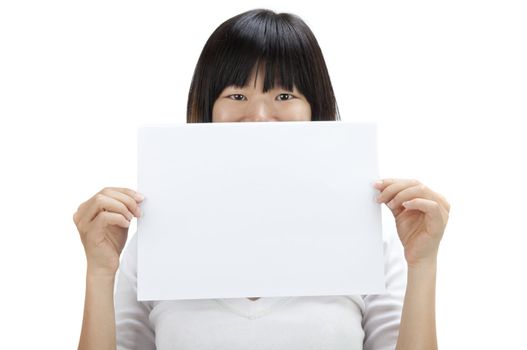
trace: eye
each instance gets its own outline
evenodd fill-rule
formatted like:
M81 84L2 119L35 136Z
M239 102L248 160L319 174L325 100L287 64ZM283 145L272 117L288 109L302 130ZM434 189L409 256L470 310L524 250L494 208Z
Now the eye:
M241 101L246 100L246 97L244 95L240 94L231 94L233 95L229 95L228 98L229 98L236 101Z
M276 99L280 101L285 101L293 99L295 97L291 94L287 93L282 93L278 95Z

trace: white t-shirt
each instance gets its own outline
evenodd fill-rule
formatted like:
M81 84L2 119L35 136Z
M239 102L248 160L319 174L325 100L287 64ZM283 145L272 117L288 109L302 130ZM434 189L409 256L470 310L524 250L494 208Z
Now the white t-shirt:
M381 295L322 296L308 297L262 297L254 301L245 298L160 301L137 302L137 236L133 237L124 252L118 276L115 297L117 342L117 349L166 350L223 350L270 349L307 350L311 349L352 350L374 350L395 349L406 285L406 264L398 236L394 233L384 238L385 273L387 294Z

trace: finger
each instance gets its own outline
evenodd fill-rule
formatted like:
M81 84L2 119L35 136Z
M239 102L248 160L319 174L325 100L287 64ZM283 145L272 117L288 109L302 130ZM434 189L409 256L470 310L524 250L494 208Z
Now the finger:
M131 189L119 187L106 187L93 197L92 201L99 201L99 206L95 208L95 212L93 212L94 207L90 209L92 210L88 216L92 219L97 215L98 210L111 210L111 208L107 208L102 205L105 203L103 195L117 200L122 202L127 208L130 212L130 215L133 211L132 218L134 214L138 217L142 214L141 213L137 204L139 202L143 201L145 197L141 194ZM128 214L122 210L116 210L124 215L131 220ZM131 197L134 199L132 200L128 199ZM92 204L90 202L90 207Z
M100 191L94 196L79 206L77 212L73 215L73 219L76 225L79 227L83 226L93 220L99 211L116 211L121 213L130 220L133 218L132 211L137 216L141 215L137 203L144 200L144 196L137 192L128 188L114 187L107 187ZM125 202L121 205L113 202L106 202L104 198L105 197L113 198L121 202ZM133 201L131 201L126 197L133 197ZM123 208L123 204L126 209L125 211Z
M104 193L110 197L122 202L127 208L127 209L137 217L139 217L141 214L140 208L137 201L129 195L122 192L117 191L115 190L109 189Z
M144 200L144 196L138 192L134 190L128 188L116 187L107 187L102 190L98 193L103 193L103 194L110 191L115 191L123 193L133 198L136 202L140 202Z
M412 179L401 179L391 178L388 178L384 179L379 179L378 181L374 182L374 188L375 188L382 192L387 187L393 184L407 181L414 182L414 184L418 184L420 182L419 181Z
M92 197L86 207L86 211L84 215L82 221L86 223L93 221L98 214L103 211L108 212L113 212L118 213L130 220L133 218L133 214L129 211L125 204L118 200L110 196L104 194L98 193Z
M421 185L412 186L407 188L405 188L395 194L392 199L388 201L387 206L392 210L396 210L401 208L402 203L411 200L415 198L423 198L437 201L437 196L436 198L435 193L430 190L425 186L421 184Z
M402 206L408 210L418 210L422 212L431 217L441 218L443 226L445 224L448 218L448 213L445 213L445 209L436 201L422 198L415 198L408 201L403 202Z
M390 180L383 181L383 186L381 192L377 198L377 203L386 203L392 200L398 192L410 187L420 185L420 183L416 180L403 179L397 180L390 179ZM385 184L388 183L388 185Z
M439 202L441 203L443 208L448 212L450 211L450 204L445 197L441 194L436 192L436 194L438 197Z
M105 211L101 211L95 217L92 222L96 225L100 227L113 226L117 226L125 228L128 228L131 222L127 220L126 217L119 213Z

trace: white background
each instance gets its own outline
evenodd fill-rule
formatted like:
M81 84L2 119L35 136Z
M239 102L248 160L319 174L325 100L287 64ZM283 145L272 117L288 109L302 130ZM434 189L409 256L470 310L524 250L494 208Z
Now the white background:
M71 217L79 205L105 186L136 187L136 127L144 123L185 122L187 94L195 63L207 38L221 22L245 10L260 7L299 14L312 28L325 55L344 121L375 121L381 124L380 149L382 177L415 177L447 197L452 204L451 219L440 249L437 298L438 341L442 349L493 349L526 348L524 315L527 311L525 202L527 173L525 166L527 99L527 10L520 1L373 1L350 3L325 1L311 4L302 1L219 1L207 4L201 2L113 1L21 1L0 2L0 235L0 348L42 348L69 349L76 348L82 319L85 264L84 252Z

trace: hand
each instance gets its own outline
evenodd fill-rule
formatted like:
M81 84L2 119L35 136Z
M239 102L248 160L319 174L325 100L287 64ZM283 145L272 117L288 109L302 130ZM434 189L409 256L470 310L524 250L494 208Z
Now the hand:
M404 248L405 258L409 266L413 267L423 263L431 262L435 263L440 241L443 235L449 216L450 205L442 195L433 191L416 180L398 179L385 179L375 183L374 187L381 192L376 201L387 204L395 218L398 234Z
M119 264L119 257L126 242L128 229L133 216L139 217L141 214L138 204L145 198L135 191L125 188L105 188L80 205L78 209L73 216L73 220L77 227L84 247L88 264L88 274L107 275L115 275Z

